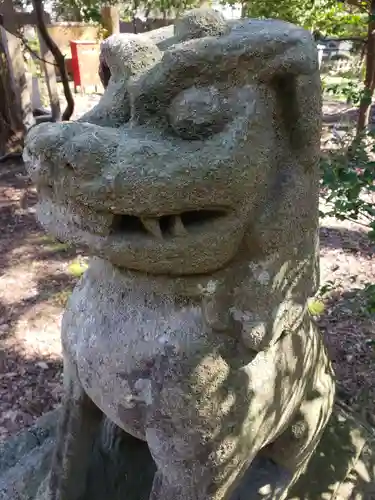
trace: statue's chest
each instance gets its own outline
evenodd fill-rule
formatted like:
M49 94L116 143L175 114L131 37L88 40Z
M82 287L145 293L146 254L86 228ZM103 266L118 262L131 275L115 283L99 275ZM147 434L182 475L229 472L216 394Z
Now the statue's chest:
M158 390L153 374L161 359L168 359L169 355L186 349L189 343L203 334L203 326L200 308L195 306L178 307L171 301L151 301L149 297L131 293L120 293L94 294L92 288L80 285L74 292L63 321L63 342L65 350L77 365L79 378L86 392L105 414L125 430L139 438L143 437L143 424L148 407L152 406L155 395Z

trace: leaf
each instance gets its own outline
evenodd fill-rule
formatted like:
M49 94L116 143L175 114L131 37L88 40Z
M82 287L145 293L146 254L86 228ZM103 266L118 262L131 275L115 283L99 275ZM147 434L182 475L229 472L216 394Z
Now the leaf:
M321 300L315 299L309 299L308 302L308 309L310 313L314 316L318 316L324 313L325 309L325 305L324 304Z
M77 261L72 262L68 267L68 272L72 275L77 278L81 277L88 267L87 263L83 262L77 260Z

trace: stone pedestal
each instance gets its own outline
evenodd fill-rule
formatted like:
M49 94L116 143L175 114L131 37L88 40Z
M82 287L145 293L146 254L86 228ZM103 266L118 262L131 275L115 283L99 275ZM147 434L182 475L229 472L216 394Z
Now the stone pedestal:
M368 428L341 403L336 403L333 414L324 434L321 442L307 470L293 489L288 500L370 500L375 498L375 438L373 430ZM147 500L155 469L146 444L133 438L129 438L115 427L107 423L103 428L103 434L93 455L87 494L84 500ZM0 448L0 500L41 500L36 495L39 486L45 480L51 460L56 432L57 412L51 412L40 419L34 427L6 441ZM253 467L252 476L268 474L260 459ZM125 485L125 477L132 477L131 485ZM267 499L266 494L249 498Z

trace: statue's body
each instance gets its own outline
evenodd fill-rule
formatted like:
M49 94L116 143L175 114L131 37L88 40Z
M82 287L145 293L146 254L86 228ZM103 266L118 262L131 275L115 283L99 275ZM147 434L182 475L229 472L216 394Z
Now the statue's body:
M107 90L98 106L74 123L40 125L30 132L25 149L25 160L39 191L39 220L59 239L86 245L96 257L74 291L63 319L62 332L66 394L59 438L47 494L49 500L79 500L83 496L88 457L103 414L129 434L146 441L157 467L150 500L218 500L264 498L284 499L311 456L330 417L334 392L331 369L319 334L311 322L305 305L317 286L317 165L320 124L320 85L314 45L310 34L292 25L274 21L244 21L230 25L210 10L192 11L176 25L172 46L153 35L111 37L103 44L100 73ZM247 485L246 496L237 486L254 458L260 454L275 463L281 472L269 496L260 496L258 485Z

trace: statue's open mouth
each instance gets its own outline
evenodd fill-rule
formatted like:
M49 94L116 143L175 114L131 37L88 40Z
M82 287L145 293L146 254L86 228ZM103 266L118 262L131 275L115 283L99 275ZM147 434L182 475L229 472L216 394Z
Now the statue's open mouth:
M186 201L180 200L180 210L167 213L149 214L120 213L119 208L113 211L108 208L93 205L87 200L83 201L76 198L71 199L67 198L58 203L55 197L55 186L47 179L39 179L38 189L40 202L44 201L57 207L61 202L61 207L65 207L70 213L75 215L70 221L83 231L88 231L103 239L107 244L128 245L139 248L145 245L149 248L156 244L157 248L173 246L181 239L192 241L192 237L201 239L216 237L220 234L222 238L226 238L233 230L237 231L240 224L238 216L233 208L224 205L219 206L211 205L204 207L194 208ZM94 223L88 226L86 219L90 219ZM82 219L76 215L84 214ZM49 230L53 231L53 226Z
M110 234L113 236L133 236L137 235L141 236L150 235L160 240L166 240L170 238L181 237L185 237L201 229L205 226L210 226L217 221L224 218L228 215L228 211L221 209L201 209L197 210L185 211L177 214L165 215L158 217L140 217L133 215L115 214L110 228Z
M221 268L236 254L243 236L244 228L242 220L234 208L228 207L208 206L196 209L188 207L161 215L122 213L109 210L101 210L73 199L57 200L51 194L52 187L39 186L39 199L38 218L42 225L58 239L86 246L90 253L106 259L116 266L127 269L157 275L178 275L205 274Z

